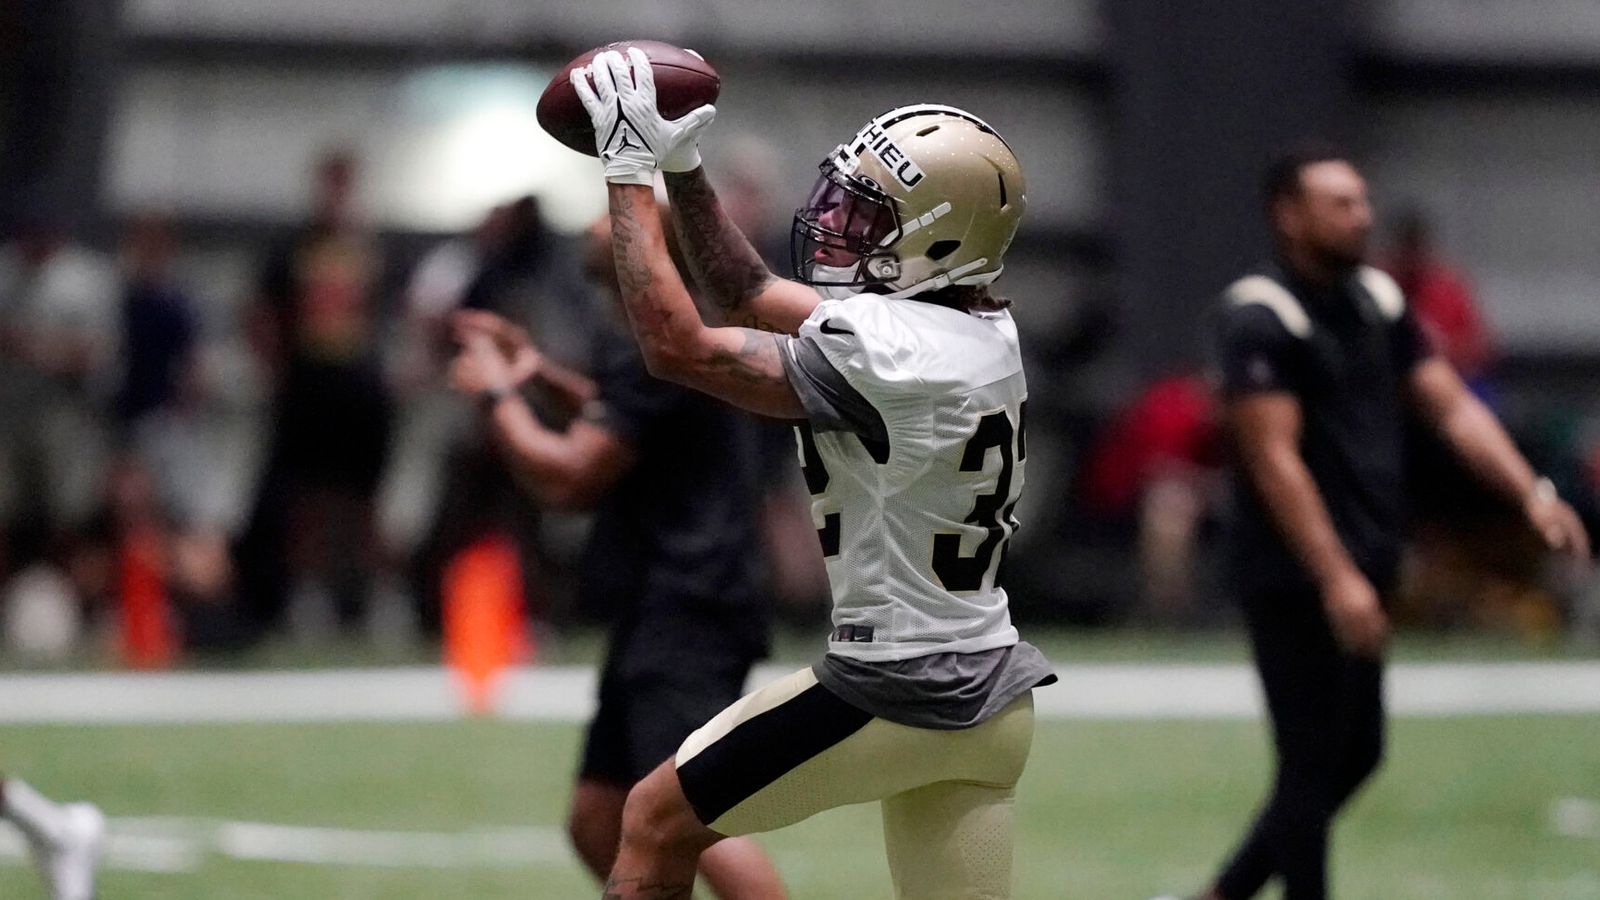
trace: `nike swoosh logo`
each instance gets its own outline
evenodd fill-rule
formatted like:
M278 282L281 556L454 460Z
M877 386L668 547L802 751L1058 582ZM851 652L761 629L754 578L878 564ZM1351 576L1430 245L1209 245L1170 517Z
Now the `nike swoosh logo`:
M854 336L856 332L832 326L831 320L825 320L819 325L819 329L823 334L832 335L850 335Z

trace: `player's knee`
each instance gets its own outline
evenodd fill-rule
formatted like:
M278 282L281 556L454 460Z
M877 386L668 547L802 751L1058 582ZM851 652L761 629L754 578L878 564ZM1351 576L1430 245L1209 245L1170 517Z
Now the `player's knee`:
M623 813L622 830L623 844L662 851L683 850L703 850L717 841L717 836L701 823L683 793L674 767L669 760L630 790Z
M581 778L575 788L568 811L566 827L570 843L588 867L602 877L611 867L619 846L622 815L627 791L626 787Z
M611 823L600 822L592 815L587 814L579 805L575 804L569 810L566 826L567 835L571 845L585 861L607 855L614 855L617 843L620 838L619 829Z

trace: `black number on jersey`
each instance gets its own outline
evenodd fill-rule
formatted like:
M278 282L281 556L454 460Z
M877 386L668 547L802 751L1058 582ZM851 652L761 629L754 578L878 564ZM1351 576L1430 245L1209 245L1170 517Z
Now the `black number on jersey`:
M803 458L802 473L809 492L813 496L824 493L832 479L822 461L816 445L813 432L809 424L800 424L796 429L802 449ZM824 516L824 525L817 530L824 557L838 556L841 544L841 513L830 513Z
M1001 450L1002 468L994 493L977 496L973 509L964 521L987 529L988 533L972 557L960 556L960 534L935 534L931 567L946 589L955 592L981 590L998 554L1003 562L1006 543L1018 527L1012 516L1016 502L1007 503L1011 490L1015 461L1026 459L1025 427L1026 404L1020 404L1018 426L1014 429L1004 410L985 415L965 447L959 471L981 473L988 449L997 448ZM814 496L822 494L831 482L831 477L823 463L810 425L796 426L803 457L802 472L809 492ZM824 557L839 555L841 544L841 517L839 513L828 513L818 533Z
M958 592L983 590L985 580L991 576L997 553L1003 561L1005 544L1018 525L1012 517L1016 501L1007 502L1010 496L1015 460L1025 459L1025 402L1019 411L1019 424L1015 430L1004 410L985 415L965 448L959 470L963 472L982 472L988 450L995 448L1000 450L1002 467L993 493L978 496L964 522L985 528L988 533L970 558L960 555L961 535L948 533L934 535L932 569L947 591Z

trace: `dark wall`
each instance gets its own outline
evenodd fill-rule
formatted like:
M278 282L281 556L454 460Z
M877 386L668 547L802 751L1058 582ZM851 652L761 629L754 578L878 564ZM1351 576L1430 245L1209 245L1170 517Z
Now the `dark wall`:
M1127 336L1134 366L1147 377L1197 359L1200 346L1193 336L1202 311L1219 289L1268 252L1259 199L1260 170L1276 151L1310 136L1341 141L1351 136L1353 97L1347 61L1350 0L1213 0L1203 3L1162 0L1109 0L1106 9L1111 27L1114 104L1113 165L1110 224L1119 264Z
M51 217L85 223L97 212L99 173L116 60L117 3L112 0L0 0L0 218L49 209Z

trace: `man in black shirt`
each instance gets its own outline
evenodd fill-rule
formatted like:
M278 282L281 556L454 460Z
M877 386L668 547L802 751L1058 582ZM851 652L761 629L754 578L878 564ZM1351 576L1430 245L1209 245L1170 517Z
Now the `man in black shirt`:
M751 665L768 651L766 587L759 523L765 486L756 420L707 396L651 377L634 342L623 331L600 330L593 351L593 383L559 369L541 357L524 332L489 312L458 313L457 330L463 349L451 372L457 389L480 398L498 443L531 492L547 507L597 511L581 568L580 599L587 606L608 611L613 622L596 717L591 721L569 817L569 832L577 851L597 878L605 878L616 856L627 790L676 751L688 735L741 695ZM700 859L700 870L720 898L775 900L784 896L777 872L753 840L726 841ZM543 425L515 388L532 379L578 415L560 432ZM589 276L617 301L616 277L611 260L609 220L589 232Z
M1246 900L1273 878L1281 878L1287 900L1325 898L1328 831L1334 815L1379 764L1383 742L1382 672L1389 625L1384 602L1395 584L1406 516L1405 437L1409 418L1438 435L1485 486L1524 516L1552 550L1587 559L1589 542L1575 514L1530 467L1490 411L1472 396L1450 365L1431 352L1398 287L1385 274L1362 264L1373 219L1364 180L1344 154L1320 147L1285 156L1268 171L1266 199L1277 252L1274 263L1230 286L1220 310L1219 359L1226 422L1234 452L1238 514L1232 563L1272 721L1279 768L1271 797L1206 897L1210 900Z
M371 573L381 565L374 552L379 481L387 465L395 410L380 367L379 289L384 266L381 244L354 208L360 161L347 151L335 150L316 160L311 217L283 242L271 248L257 283L258 296L246 314L246 329L269 381L271 404L265 468L257 483L249 520L237 546L240 598L253 632L263 633L280 626L296 594L330 593L341 625L355 628L364 614Z

